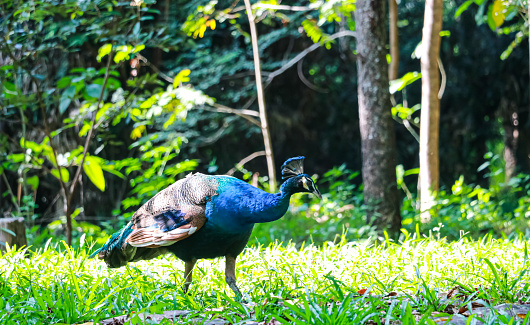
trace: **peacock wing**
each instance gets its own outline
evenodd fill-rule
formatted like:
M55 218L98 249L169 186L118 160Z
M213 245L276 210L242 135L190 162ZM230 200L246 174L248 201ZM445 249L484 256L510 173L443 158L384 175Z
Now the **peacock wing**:
M213 177L201 174L195 174L175 183L159 193L141 207L133 216L131 222L133 230L125 241L132 246L139 247L154 248L171 245L190 236L203 226L206 221L206 204L217 192L218 183Z

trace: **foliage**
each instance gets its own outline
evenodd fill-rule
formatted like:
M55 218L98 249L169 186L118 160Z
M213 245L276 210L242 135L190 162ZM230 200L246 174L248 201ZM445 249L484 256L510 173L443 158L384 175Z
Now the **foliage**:
M219 174L233 167L234 162L262 148L259 129L241 117L219 112L211 106L217 102L238 108L254 108L253 66L245 17L240 8L213 1L177 1L166 3L151 1L116 2L86 1L82 3L46 1L28 1L2 0L1 34L5 41L0 43L2 66L0 73L0 185L3 211L26 217L34 245L42 245L48 236L60 236L65 219L62 203L60 181L71 185L87 148L80 184L72 200L73 232L77 241L84 232L106 234L127 221L132 212L157 192L194 169ZM292 156L294 147L313 160L307 170L324 175L318 182L325 194L322 202L296 196L287 217L270 225L258 225L254 233L260 242L286 241L324 243L344 233L350 240L378 235L365 221L359 177L343 167L327 172L331 166L345 162L354 170L360 170L360 151L357 126L355 62L351 60L355 44L341 39L326 43L326 35L355 27L351 17L353 1L293 1L303 11L277 10L273 2L255 2L264 72L274 71L314 42L322 42L327 49L319 49L269 84L267 92L275 150L280 158ZM527 101L526 92L514 96L515 89L526 89L526 54L515 48L510 61L496 62L510 36L501 38L475 23L494 21L497 32L518 31L520 12L514 3L503 1L466 1L461 7L447 1L443 25L450 37L444 38L441 58L447 71L448 87L443 98L442 141L441 156L442 190L437 208L444 214L429 225L418 224L420 231L439 230L440 237L459 238L460 231L474 231L472 236L492 232L508 234L527 225L527 177L522 175L503 185L492 177L484 178L485 168L477 171L488 148L484 143L502 147L502 99L519 108ZM407 128L397 128L399 149L398 185L407 193L402 205L406 231L415 232L418 221L414 194L417 147L407 125L417 126L417 107L406 104L419 102L419 73L419 61L408 59L418 46L424 2L414 1L399 7L402 62L402 78L389 85L397 102L391 113ZM248 163L246 172L236 174L250 180L253 172L263 171L264 163L258 159ZM94 118L94 139L84 147ZM455 186L462 191L452 191L453 183L462 174L465 178ZM513 92L505 89L508 78L513 81ZM522 127L528 114L519 114ZM303 75L313 88L299 81ZM47 133L43 117L48 117L49 129ZM518 168L525 171L522 159ZM104 65L112 55L108 69Z
M463 177L456 180L450 190L442 189L437 193L436 205L432 207L439 212L429 223L421 223L416 196L407 189L415 187L409 183L416 181L417 169L398 172L398 184L409 197L404 198L402 206L403 228L409 233L427 233L451 240L457 240L464 234L476 238L488 234L505 237L520 234L530 236L526 229L530 228L530 176L521 174L506 183L496 183L492 181L490 186L485 188L479 185L466 184ZM347 169L343 165L326 172L317 183L323 195L322 201L308 196L295 196L288 212L283 218L275 222L257 225L253 233L257 243L265 243L277 241L286 242L292 241L298 245L305 243L323 244L328 241L335 241L342 236L354 240L380 236L374 227L366 223L362 192L355 183L355 179L358 174ZM492 172L487 176L491 177L495 174L502 173L502 169L492 166L498 157L492 156L484 165L483 169L490 167Z
M530 225L530 176L521 174L511 180L506 184L492 182L490 187L485 188L479 185L466 184L463 177L456 180L451 189L441 189L438 193L436 203L433 209L438 209L439 214L428 223L422 223L415 195L409 191L416 179L417 169L404 171L398 167L398 185L405 192L402 207L403 229L408 233L428 233L439 238L458 239L464 234L475 239L486 234L505 237L520 234L529 237L528 232L524 232ZM293 196L289 210L283 218L274 222L256 225L250 241L258 245L279 242L291 242L298 247L309 244L321 245L327 242L338 242L343 237L353 241L371 238L383 238L373 225L367 224L362 189L357 184L358 172L354 172L341 165L330 170L320 177L313 175L323 195L323 200L302 194ZM117 168L124 169L127 175L140 170L144 171L130 181L132 185L131 195L122 201L122 210L131 212L120 213L119 209L114 212L120 215L116 221L102 223L101 227L84 222L75 222L75 240L79 241L81 236L91 236L100 243L104 242L112 232L124 225L138 206L144 203L159 191L172 183L180 175L197 167L197 162L192 160L164 166L164 161L168 161L176 153L167 154L171 149L164 147L154 147L143 154L141 160L129 158L116 164ZM36 227L30 231L32 245L42 247L49 237L59 240L63 238L60 230L61 220L53 222L39 235ZM241 178L249 182L253 181L253 173L241 167L238 171ZM494 165L497 158L492 157L483 168L491 168L493 175L500 172ZM264 188L268 185L266 177L259 177L259 186ZM149 168L143 170L141 164L148 164ZM79 209L74 216L80 213Z
M248 248L240 255L237 273L240 285L249 304L236 303L224 281L224 262L219 259L200 261L197 265L197 273L189 294L181 292L183 263L170 256L134 263L118 269L108 269L103 262L87 258L90 249L83 240L78 248L71 248L61 243L49 242L41 249L11 250L0 257L0 321L24 324L51 323L75 323L94 322L115 316L142 312L161 313L165 310L188 310L192 312L185 320L197 317L221 318L234 323L246 320L263 321L275 319L282 323L328 323L339 324L384 323L391 320L401 320L404 324L419 313L426 318L450 305L457 309L471 302L488 300L490 304L519 301L526 303L530 298L528 284L528 261L525 254L527 242L519 239L492 239L489 235L477 241L464 237L454 242L405 235L399 243L364 241L349 244L343 237L337 244L329 243L321 247L310 245L297 249L292 245L283 246L276 244ZM463 296L467 293L467 298L450 299L436 293L445 292L458 285ZM507 324L509 320L494 314L490 324ZM520 323L523 319L513 319L513 324Z
M159 133L178 121L185 121L187 111L195 107L213 104L213 99L187 84L191 70L182 69L167 88L152 74L137 75L139 63L146 46L163 47L173 44L162 32L154 33L156 27L148 23L158 11L151 8L154 2L146 1L132 7L127 3L90 2L79 5L70 2L57 4L53 1L40 2L37 10L33 2L12 1L4 0L0 4L7 14L0 22L5 40L0 49L6 63L0 70L0 107L3 120L14 119L14 125L1 128L0 139L5 150L0 155L2 182L9 189L2 195L10 197L11 205L3 208L16 209L10 214L25 216L30 228L38 217L37 194L48 189L62 196L65 207L63 216L51 224L52 228L66 220L67 226L71 218L86 213L83 204L85 191L91 193L88 186L81 185L81 193L77 196L78 175L79 171L101 192L107 189L109 180L105 172L130 182L138 204L175 180L176 176L195 167L197 163L182 160L179 164L174 162L186 138L184 134ZM130 140L138 140L128 147L142 154L134 156L125 150ZM18 175L17 189L12 189L11 182L13 175ZM133 78L127 79L125 63L130 65ZM130 136L124 139L119 137L123 129L129 129ZM96 68L100 62L107 63L106 67ZM84 63L81 58L85 53L89 61ZM111 180L111 189L114 184L124 181ZM64 61L49 60L60 56ZM115 155L120 150L126 154ZM119 202L122 197L113 197ZM127 202L126 208L134 204ZM55 177L55 183L48 175ZM98 137L92 141L93 134Z
M515 34L514 39L501 55L502 60L507 59L516 47L520 44L523 39L528 36L528 24L525 22L528 18L527 6L524 2L515 0L495 0L491 1L479 0L467 0L459 6L455 14L456 19L474 3L479 7L475 19L478 25L486 23L490 29L498 34L504 34L506 35Z

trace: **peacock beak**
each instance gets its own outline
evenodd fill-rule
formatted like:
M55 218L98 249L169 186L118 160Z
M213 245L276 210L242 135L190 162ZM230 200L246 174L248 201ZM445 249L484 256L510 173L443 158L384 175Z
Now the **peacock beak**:
M311 178L304 177L300 180L302 181L302 185L306 191L315 195L320 199L322 199L322 195L321 194L317 188L314 182Z
M313 185L313 191L311 193L315 195L320 199L322 199L322 195L321 194L315 185L314 187Z

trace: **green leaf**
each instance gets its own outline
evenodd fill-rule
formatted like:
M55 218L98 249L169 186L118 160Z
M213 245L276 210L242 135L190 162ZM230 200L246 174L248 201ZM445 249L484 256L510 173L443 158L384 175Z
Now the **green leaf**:
M62 99L60 104L59 107L59 111L62 115L64 113L69 106L71 102L71 99L69 98L65 98L63 99Z
M460 16L463 12L467 10L470 5L474 3L474 0L469 0L463 3L463 4L459 6L454 16L456 18Z
M487 23L491 30L494 31L495 31L497 27L496 22L494 18L494 9L493 4L491 4L488 6L487 19Z
M94 98L99 98L99 97L101 93L102 85L96 84L91 84L86 87L86 91L88 96Z
M67 98L73 99L76 93L76 86L73 85L69 87L63 92L62 97Z
M141 51L141 50L145 49L145 45L143 44L138 44L140 45L136 45L134 48L132 53L136 53Z
M125 176L120 172L114 169L114 165L103 165L102 168L105 171L119 177L123 179L125 179Z
M120 81L114 78L110 77L109 76L107 83L107 88L114 90L119 88L121 85Z
M506 16L505 17L506 6L503 0L495 0L491 6L491 11L487 14L490 15L491 13L491 19L492 19L495 26L495 27L499 27L504 23Z
M420 169L418 168L412 168L414 169L410 169L406 171L405 171L403 176L413 175L415 174L419 174Z
M118 63L124 60L129 58L129 54L128 53L124 51L120 51L119 53L118 51L114 57L114 62L117 63Z
M1 227L0 230L1 231L3 231L11 235L16 237L16 234L12 231L6 228Z
M112 44L106 44L101 47L100 48L98 51L97 61L100 63L102 58L110 53L112 49Z
M15 84L12 83L7 81L5 81L3 82L4 88L4 92L11 95L18 95L18 93Z
M396 180L399 188L400 186L400 189L403 182L404 172L404 168L402 164L396 166Z
M35 153L38 154L42 152L47 146L46 144L38 144L32 141L30 141L22 137L20 140L20 146L21 148L30 149Z
M91 128L91 124L84 124L82 128L79 132L79 136L81 136L81 137L86 135L90 129Z
M390 81L390 85L389 90L392 95L396 92L401 90L408 85L421 78L421 73L415 72L410 72L405 74L402 78Z
M25 154L21 153L18 154L11 154L7 156L7 160L15 163L19 163L25 160Z
M174 79L173 86L173 88L176 88L182 83L190 81L190 78L187 76L189 76L191 72L189 69L185 69L181 71L180 71Z
M132 130L131 134L130 135L131 139L137 139L141 137L146 128L146 126L144 125L139 125L139 126Z
M26 183L31 186L33 190L35 190L37 189L39 184L39 179L37 175L30 177L26 179Z
M135 35L139 35L140 33L140 24L138 21L133 28L132 34Z
M69 173L67 169L65 168L61 168L61 174L63 182L66 183L69 181ZM59 170L56 168L55 168L51 170L51 174L57 178L58 180L59 178Z
M71 78L69 77L64 77L60 79L57 84L57 88L61 89L64 88L70 84L71 80Z
M96 157L91 156L87 156L84 163L83 168L84 171L87 176L94 185L103 192L105 189L105 180L102 168L98 161Z

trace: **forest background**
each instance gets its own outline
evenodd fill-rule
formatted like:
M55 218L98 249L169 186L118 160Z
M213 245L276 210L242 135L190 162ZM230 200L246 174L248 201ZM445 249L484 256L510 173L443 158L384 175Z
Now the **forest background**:
M89 236L101 242L114 230L126 223L135 210L162 189L191 172L230 174L270 191L275 185L269 178L271 165L267 166L263 128L256 92L256 77L249 22L243 1L172 1L136 0L129 2L98 0L76 1L0 1L0 192L3 217L24 217L29 244L39 246L51 237L76 242ZM528 28L527 4L516 1L444 1L438 69L440 73L439 190L428 210L429 218L422 217L418 193L420 122L422 89L420 59L425 6L423 1L397 1L397 20L383 21L385 33L390 29L399 40L393 60L390 55L390 43L383 38L387 60L380 60L381 71L388 73L388 63L398 63L397 70L391 66L389 87L381 90L391 95L387 109L393 113L393 142L385 145L397 153L391 169L378 165L375 169L397 174L394 184L399 191L398 228L404 232L433 233L455 239L469 232L476 237L489 233L499 236L527 235L530 206L530 137ZM255 228L257 242L285 241L322 243L342 235L351 240L382 235L381 230L397 228L370 209L379 203L365 200L367 183L362 181L363 158L358 95L358 56L356 39L347 31L356 31L355 1L314 0L285 3L264 0L253 4L265 95L267 118L276 169L288 157L306 155L306 172L315 175L324 200L298 196L285 219Z

